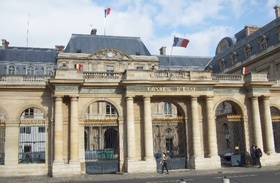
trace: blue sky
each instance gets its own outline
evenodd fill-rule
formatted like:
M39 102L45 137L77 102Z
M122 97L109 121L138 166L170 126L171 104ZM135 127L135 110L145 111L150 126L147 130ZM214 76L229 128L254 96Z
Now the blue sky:
M280 5L280 0L171 0L78 0L74 1L66 0L0 0L0 38L5 39L10 42L9 46L53 48L57 45L66 45L72 34L89 34L92 28L97 28L97 35L104 35L104 29L107 35L140 37L152 54L158 55L160 47L166 46L168 55L170 55L174 36L190 39L190 42L187 48L174 47L172 55L197 56L214 56L217 45L222 38L227 37L232 37L247 25L252 25L263 26L276 18L273 6ZM111 13L104 19L104 9L109 7L111 8Z

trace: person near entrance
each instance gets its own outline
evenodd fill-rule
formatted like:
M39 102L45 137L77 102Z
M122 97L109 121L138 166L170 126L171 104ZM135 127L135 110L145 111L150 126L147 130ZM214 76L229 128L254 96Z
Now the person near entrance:
M250 149L250 152L252 160L252 165L255 166L256 164L256 146L254 145L252 145Z
M256 157L256 162L258 166L259 164L259 168L263 167L262 166L260 160L261 156L262 158L262 153L261 149L256 146L255 147L256 151L255 149Z
M164 152L163 151L161 162L160 162L162 166L162 175L164 173L164 169L166 169L167 174L169 174L167 166L168 161L168 157L166 153Z

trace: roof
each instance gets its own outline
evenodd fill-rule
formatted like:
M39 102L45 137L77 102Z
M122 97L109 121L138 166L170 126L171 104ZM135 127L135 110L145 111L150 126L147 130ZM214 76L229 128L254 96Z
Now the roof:
M212 57L205 57L187 56L174 56L160 55L156 57L158 57L160 62L159 65L160 68L164 68L169 67L172 69L173 68L177 68L180 70L204 70L205 66L211 61Z
M9 48L5 49L0 48L0 61L5 61L24 62L44 62L48 63L53 62L51 63L56 63L56 57L59 51L55 49L43 48L38 48L18 47L7 47Z
M130 55L143 55L148 56L152 55L150 53L142 41L139 37L130 37L110 36L94 35L72 34L71 38L66 47L64 51L64 52L69 53L87 53L89 54L95 51L108 48L118 49L119 50Z

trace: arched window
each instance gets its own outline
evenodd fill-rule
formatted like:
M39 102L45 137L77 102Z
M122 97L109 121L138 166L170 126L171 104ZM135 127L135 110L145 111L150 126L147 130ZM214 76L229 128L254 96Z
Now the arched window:
M7 74L10 75L15 75L16 73L16 67L13 65L9 65L7 69Z
M35 70L33 66L28 66L26 69L26 74L29 75L34 75L35 74Z
M53 71L52 67L48 66L45 68L45 75L53 75Z

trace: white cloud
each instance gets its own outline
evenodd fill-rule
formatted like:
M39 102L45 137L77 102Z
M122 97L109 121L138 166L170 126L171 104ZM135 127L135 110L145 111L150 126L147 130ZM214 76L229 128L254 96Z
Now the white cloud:
M10 46L26 46L27 42L27 27L29 31L28 40L28 47L45 47L54 48L55 45L66 45L72 34L89 34L92 28L97 28L97 34L103 35L106 27L106 35L123 36L131 36L140 37L152 54L158 54L161 46L167 46L167 53L171 53L171 47L174 35L184 37L190 39L190 44L186 49L182 48L174 48L173 54L200 56L214 55L217 44L223 37L234 35L239 30L232 20L250 23L250 20L245 20L247 11L261 11L263 3L255 0L246 1L244 0L228 2L228 0L196 0L198 1L167 0L155 1L151 2L147 0L115 0L114 3L108 1L104 2L100 1L86 0L73 1L65 0L0 0L0 23L1 27L0 31L1 39L6 39L10 42ZM269 0L267 3L267 9L274 14L272 7L276 5L275 0ZM104 8L111 7L111 13L104 22ZM26 25L29 19L29 26Z

